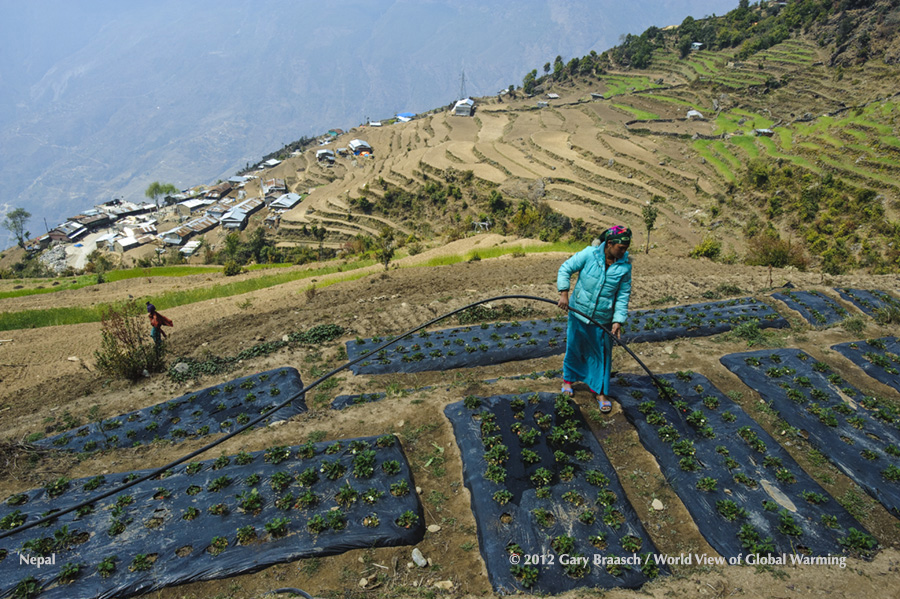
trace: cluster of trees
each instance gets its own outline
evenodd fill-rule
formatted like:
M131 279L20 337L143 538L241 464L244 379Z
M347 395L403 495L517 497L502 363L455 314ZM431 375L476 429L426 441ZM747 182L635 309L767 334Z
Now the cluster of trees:
M754 216L749 219L744 231L751 247L761 248L755 252L763 257L772 247L779 246L778 254L789 258L774 262L749 256L751 263L766 263L775 266L793 265L800 266L803 262L797 252L802 249L821 258L823 271L830 274L841 274L858 267L867 268L875 273L900 272L900 222L888 220L883 197L873 190L858 187L830 173L821 176L811 173L801 173L788 163L780 165L756 158L749 163L742 182L746 190L756 198L757 206L765 212L768 222ZM797 240L790 244L779 238L772 223L783 225L792 231Z
M705 49L716 50L740 47L737 57L744 60L789 38L792 31L805 30L817 23L824 23L831 15L841 15L834 41L838 47L845 42L858 24L845 11L871 7L877 0L796 0L785 5L763 0L752 6L748 0L739 0L738 7L721 17L698 19L689 16L673 31L665 31L653 26L639 35L627 34L619 45L599 55L593 50L589 55L564 61L561 56L543 66L543 77L536 68L524 76L523 91L527 94L534 93L536 87L549 80L559 82L578 76L601 76L613 61L617 65L641 69L649 67L654 53L657 49L674 48L684 59L690 52L694 42L702 43ZM868 58L870 37L867 31L858 36L859 54L862 58Z
M25 242L30 235L26 228L26 224L32 215L23 208L19 207L7 213L3 221L0 225L11 233L16 239L18 244L21 248L25 248Z

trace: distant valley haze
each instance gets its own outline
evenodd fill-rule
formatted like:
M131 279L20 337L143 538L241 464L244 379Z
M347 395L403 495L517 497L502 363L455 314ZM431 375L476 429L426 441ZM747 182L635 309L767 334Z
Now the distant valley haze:
M184 188L225 178L289 142L337 127L347 130L366 121L390 118L398 112L421 112L458 100L462 71L468 96L493 95L512 84L520 85L525 74L560 55L564 60L610 49L627 33L639 34L652 24L661 27L732 10L738 0L528 0L476 2L440 0L356 0L313 2L305 0L215 1L0 0L0 215L19 206L33 214L27 228L35 236L77 212L116 197L138 201L154 179Z

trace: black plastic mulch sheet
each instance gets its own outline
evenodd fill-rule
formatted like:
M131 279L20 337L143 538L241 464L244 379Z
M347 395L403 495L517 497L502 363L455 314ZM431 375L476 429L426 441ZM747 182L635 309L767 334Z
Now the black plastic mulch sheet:
M420 333L374 354L373 350L387 340L378 337L347 342L347 352L350 359L369 356L350 368L356 374L381 374L397 372L407 373L473 367L552 356L565 353L567 316L562 314L555 318L519 322L483 324ZM784 328L790 324L767 304L748 297L744 298L659 309L631 311L623 330L623 339L629 342L650 342L685 337L705 336L725 332L744 322L757 321L761 328Z
M756 320L760 328L786 328L790 324L767 304L750 297L658 309L631 311L623 329L623 339L629 342L654 342L683 337L707 336L728 331L743 323Z
M734 402L719 391L703 376L688 371L658 376L678 394L669 399L663 398L648 376L620 375L618 385L623 386L618 396L626 416L636 427L642 444L655 456L663 473L689 511L704 538L724 557L736 558L740 555L773 553L822 556L843 553L839 539L846 537L851 528L864 532L863 527L799 466L784 449Z
M537 320L489 323L434 331L423 331L374 354L351 367L355 374L380 374L396 372L415 372L473 367L549 356L564 353L566 340L566 314L559 317ZM376 337L371 339L358 339L347 343L347 355L353 360L367 354L387 340Z
M340 410L356 405L360 405L379 401L385 397L386 397L386 393L377 392L379 393L369 393L346 395L340 395L335 398L330 405L331 409Z
M219 433L227 433L272 409L302 389L303 384L297 370L288 366L234 380L187 394L166 402L80 427L34 442L45 447L78 452L137 446L160 439L178 442L187 438ZM257 426L264 426L272 421L283 420L306 411L305 397L301 396L271 417L260 422Z
M335 554L358 548L415 544L425 536L423 514L404 454L394 435L389 435L276 448L179 466L170 477L145 482L99 502L92 513L76 516L74 511L46 527L35 527L0 541L0 547L8 552L0 564L0 596L11 592L24 578L35 577L44 589L39 598L124 597L182 583L222 578L263 569L269 565L314 556ZM44 488L7 499L0 507L5 525L23 515L32 520L49 510L70 506L119 485L125 474L69 481L66 490L53 499ZM39 567L20 563L20 554L36 558L42 551L55 555L55 564ZM68 563L81 565L81 571L70 584L59 584ZM108 577L102 578L97 567L111 557L115 567ZM409 528L396 524L407 511Z
M895 409L883 400L865 395L844 380L825 363L818 362L801 350L784 349L724 355L720 361L748 386L758 392L790 426L804 432L812 444L844 473L895 514L900 514L900 419Z
M838 302L818 291L789 291L785 292L772 294L772 297L783 302L790 308L796 311L811 325L815 327L827 327L843 320L848 316L848 312Z
M866 341L850 342L833 345L832 348L848 358L865 371L868 375L882 383L900 391L900 341L895 337L886 337L878 339L871 339Z
M567 397L544 393L473 398L446 406L445 413L452 423L462 457L464 481L471 494L480 548L493 588L501 594L524 590L540 593L558 593L578 587L638 587L649 579L640 566L656 550L626 497L612 467L591 431L587 428L575 404ZM614 562L607 571L606 563L627 558L635 563L618 572ZM584 568L575 567L575 557L589 560ZM568 572L563 562L570 560Z
M874 316L877 311L883 308L890 307L894 307L900 309L900 300L887 292L879 290L870 290L847 288L834 288L843 299L852 303L869 316Z

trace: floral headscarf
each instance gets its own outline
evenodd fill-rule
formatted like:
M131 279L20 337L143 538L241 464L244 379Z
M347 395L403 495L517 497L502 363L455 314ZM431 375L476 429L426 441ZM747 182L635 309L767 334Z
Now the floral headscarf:
M631 230L624 226L617 225L610 228L601 235L601 241L618 244L631 242L632 234Z

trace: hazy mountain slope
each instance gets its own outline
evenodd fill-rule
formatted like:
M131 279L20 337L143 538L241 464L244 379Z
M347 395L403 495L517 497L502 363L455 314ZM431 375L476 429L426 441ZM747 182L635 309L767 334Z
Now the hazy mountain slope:
M30 230L41 231L40 219L46 216L51 226L66 214L118 194L138 195L154 178L187 185L222 177L283 143L336 126L347 128L368 117L381 118L403 110L421 111L453 100L459 92L459 73L465 68L468 94L482 95L521 81L523 73L559 55L567 57L610 47L621 34L732 8L731 0L697 0L663 3L644 1L623 6L613 2L560 1L494 2L477 6L447 2L362 2L325 3L272 1L250 5L236 2L72 3L48 1L29 3L3 2L4 18L0 28L0 84L0 176L5 192L0 206L24 206L36 216Z

